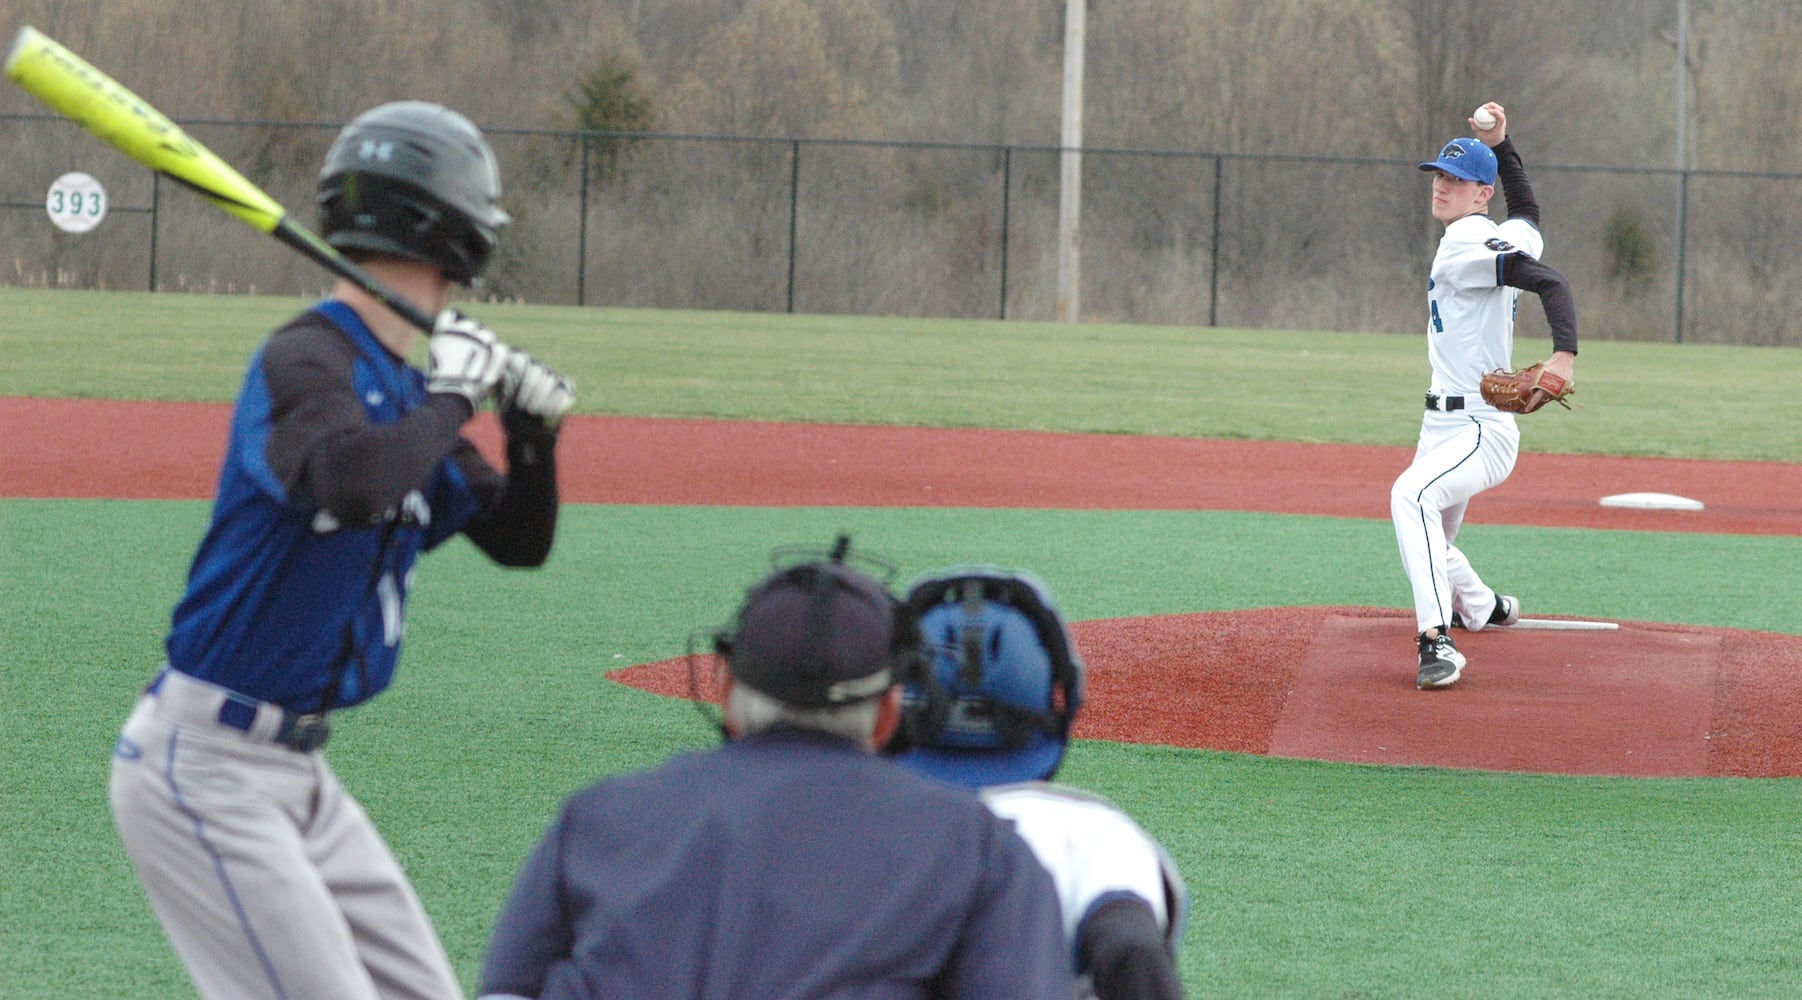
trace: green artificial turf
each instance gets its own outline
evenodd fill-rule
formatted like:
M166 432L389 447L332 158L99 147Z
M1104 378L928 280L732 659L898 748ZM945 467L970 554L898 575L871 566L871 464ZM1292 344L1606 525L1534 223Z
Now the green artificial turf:
M1182 964L1194 996L1756 996L1796 984L1797 921L1764 901L1795 894L1797 781L1581 779L1328 764L1086 741L1072 751L1065 778L1119 800L1172 849L1195 894ZM697 508L588 506L569 509L552 563L538 572L502 572L460 540L421 564L401 677L390 693L341 719L330 758L404 861L471 986L489 926L519 861L565 793L599 775L646 766L714 739L696 708L607 681L609 669L683 655L689 636L721 625L776 543L823 542L842 529L897 563L901 578L965 557L1028 565L1046 577L1074 619L1299 603L1397 606L1405 596L1385 522L1229 513ZM34 734L0 759L0 789L13 820L0 852L0 912L19 947L0 952L0 984L58 980L66 997L185 996L185 981L133 883L104 804L107 751L136 690L154 670L162 627L207 512L204 502L0 501L8 615L10 663L0 695L0 732ZM1795 580L1799 540L1569 531L1555 541L1581 554L1585 541L1604 540L1611 593L1574 613L1631 605L1658 619L1802 633L1787 587L1751 584ZM1683 592L1663 581L1655 568L1713 556L1734 562L1747 584ZM1530 530L1474 525L1467 541L1478 552L1521 544Z
M1341 765L1085 740L1073 749L1063 777L1116 799L1170 846L1195 896L1181 959L1192 997L1686 997L1795 995L1802 988L1794 863L1802 783L1787 779L1592 779ZM582 783L713 742L708 720L692 706L607 681L609 669L681 655L690 636L723 623L776 544L825 543L840 529L897 563L900 577L955 562L990 561L1039 572L1073 619L1305 604L1407 605L1387 522L1220 512L785 509L571 506L550 565L536 572L500 571L459 540L422 562L399 680L389 693L341 719L329 757L401 856L471 989L489 926L520 860L564 794ZM1412 443L1425 357L1418 337L476 306L507 337L577 376L582 412L1083 430L1401 445ZM179 997L193 994L132 878L105 804L109 748L137 690L155 669L163 631L208 511L200 502L0 500L0 738L0 806L0 997ZM1478 507L1459 540L1477 563L1531 581L1522 598L1563 613L1802 634L1800 539L1485 526ZM303 304L287 300L0 290L0 395L228 400L261 333ZM1584 409L1529 417L1525 449L1790 461L1802 430L1745 401L1786 397L1802 355L1765 348L1587 344L1578 371ZM1555 553L1553 573L1521 553Z

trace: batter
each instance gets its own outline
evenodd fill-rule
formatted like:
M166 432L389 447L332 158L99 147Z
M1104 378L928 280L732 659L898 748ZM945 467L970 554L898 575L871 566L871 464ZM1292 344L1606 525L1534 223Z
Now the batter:
M406 601L418 556L461 532L498 564L527 567L543 564L552 545L558 507L554 450L556 423L573 400L567 382L446 306L453 283L468 283L480 272L506 219L493 155L472 123L437 105L406 101L373 109L349 124L331 148L321 177L322 235L402 296L441 318L431 337L431 378L406 363L416 330L360 287L341 279L327 299L272 334L252 360L236 404L213 512L165 641L166 660L125 724L114 755L110 792L115 823L153 909L202 997L223 999L460 998L465 996L424 910L390 850L323 757L333 713L365 702L389 686L400 652ZM492 397L508 435L505 477L485 462L459 429Z
M1478 138L1458 138L1445 145L1436 160L1418 165L1432 174L1431 213L1446 228L1432 263L1428 285L1427 353L1432 373L1415 458L1392 486L1392 514L1404 570L1411 585L1417 624L1418 688L1444 688L1457 683L1467 662L1449 635L1454 623L1472 631L1518 622L1520 602L1489 587L1454 543L1471 497L1504 481L1515 466L1520 441L1515 416L1488 405L1478 392L1483 373L1511 367L1516 304L1522 290L1538 294L1552 332L1553 352L1546 368L1571 379L1577 350L1576 309L1565 276L1539 260L1544 248L1539 211L1521 159L1508 135L1503 106L1491 101L1481 108L1495 119L1483 129L1474 115L1469 121ZM1499 176L1508 216L1499 225L1487 215Z

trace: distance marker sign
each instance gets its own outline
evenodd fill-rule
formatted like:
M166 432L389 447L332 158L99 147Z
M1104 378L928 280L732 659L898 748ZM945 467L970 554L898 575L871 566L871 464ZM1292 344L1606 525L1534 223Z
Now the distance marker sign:
M46 197L46 210L52 222L61 230L72 233L84 233L96 227L105 217L107 206L106 192L98 180L84 172L69 172L56 179L50 187Z

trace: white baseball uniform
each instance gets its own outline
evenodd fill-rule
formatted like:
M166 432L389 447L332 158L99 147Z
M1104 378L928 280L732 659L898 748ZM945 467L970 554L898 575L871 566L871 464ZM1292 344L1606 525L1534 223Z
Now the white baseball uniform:
M1511 368L1514 317L1520 290L1502 284L1503 258L1521 252L1538 259L1544 240L1535 224L1517 216L1499 224L1478 213L1448 224L1431 266L1428 288L1428 354L1432 375L1414 461L1392 485L1392 514L1405 573L1411 582L1418 632L1448 626L1455 611L1472 631L1482 628L1496 605L1497 593L1484 583L1454 542L1471 497L1504 481L1517 462L1519 434L1514 415L1491 407L1479 394L1480 379L1486 371Z
M1188 890L1176 866L1164 847L1123 811L1100 796L1057 783L1034 781L987 787L979 793L994 813L1010 820L1051 875L1059 895L1068 941L1079 942L1079 927L1101 904L1130 894L1149 905L1174 953L1178 948L1188 912ZM1086 976L1077 980L1077 1000L1094 995Z

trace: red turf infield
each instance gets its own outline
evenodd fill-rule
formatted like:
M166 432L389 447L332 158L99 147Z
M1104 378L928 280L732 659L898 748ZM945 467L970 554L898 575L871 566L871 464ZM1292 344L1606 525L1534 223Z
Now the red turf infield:
M1488 632L1462 637L1473 665L1455 689L1422 694L1412 687L1412 624L1401 610L1303 607L1077 623L1076 632L1092 671L1090 704L1078 726L1078 736L1336 760L1581 774L1802 776L1802 637L1627 622L1616 632ZM588 503L1018 507L1089 509L1226 509L1387 518L1387 485L1408 461L1407 449L1041 433L576 417L560 448L566 499ZM1510 481L1479 500L1482 522L1615 529L1802 535L1802 465L1600 458L1527 454ZM210 497L229 411L226 406L0 399L0 497ZM1669 492L1704 500L1702 512L1602 509L1600 496L1637 491ZM679 663L633 667L612 676L647 689L681 693L687 684ZM494 423L484 420L474 434L486 452L498 452ZM1300 660L1275 655L1296 650L1300 637L1309 640Z

